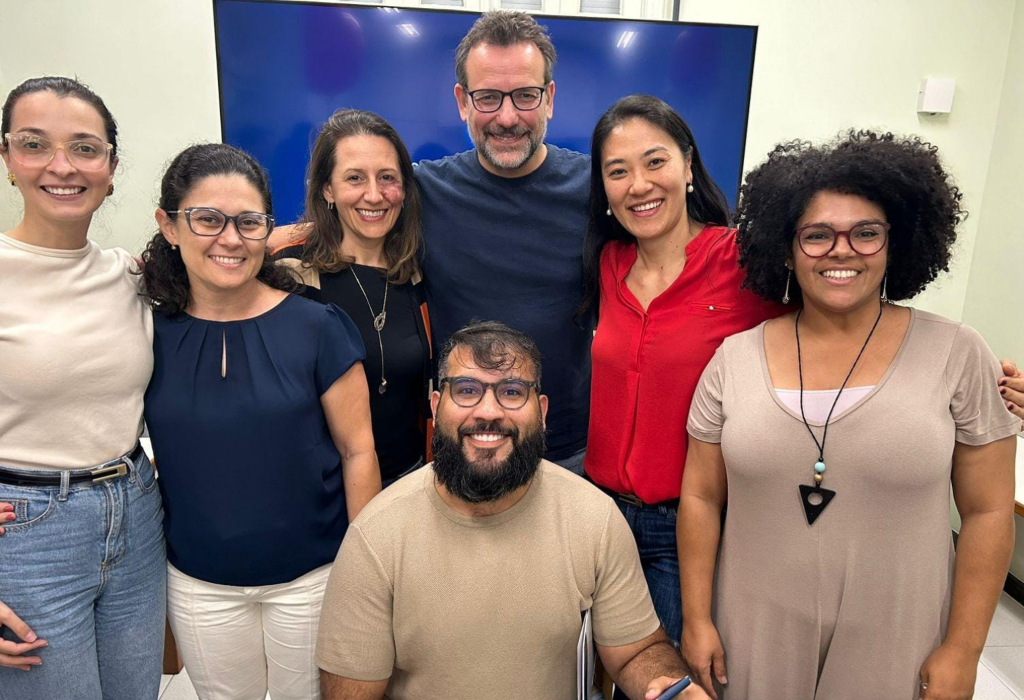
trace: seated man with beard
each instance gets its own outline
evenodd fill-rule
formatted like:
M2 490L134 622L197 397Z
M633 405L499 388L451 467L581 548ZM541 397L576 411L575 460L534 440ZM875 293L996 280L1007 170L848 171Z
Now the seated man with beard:
M431 397L435 423L433 464L403 478L373 500L351 524L332 571L323 604L316 658L324 700L328 700L427 700L477 700L481 699L568 700L575 697L577 645L583 611L591 608L595 643L604 667L631 699L654 698L686 673L680 657L668 641L655 615L630 530L612 499L572 473L544 460L547 397L540 393L540 355L532 339L495 321L470 324L453 335L440 355L439 388ZM693 685L679 697L688 700L708 697Z

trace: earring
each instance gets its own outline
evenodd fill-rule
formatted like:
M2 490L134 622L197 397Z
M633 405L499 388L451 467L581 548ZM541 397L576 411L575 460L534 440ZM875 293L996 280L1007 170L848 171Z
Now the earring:
M8 173L8 174L7 178L11 186L16 186L16 181L15 177L12 173Z
M687 193L692 193L694 192L694 188L692 182L688 183L686 189Z
M108 197L112 195L114 192L114 186L112 182L108 187L107 194Z
M792 271L788 269L787 274L786 284L784 294L782 298L782 303L787 306L790 302L790 295L789 293L790 283L792 275Z
M171 244L171 249L173 250L177 250L178 248L179 247L175 244Z
M334 202L328 201L327 204L328 209L333 211L334 209Z
M884 303L888 302L887 289L887 271L883 277L882 287L880 301Z
M610 216L613 214L609 206L606 211L606 215L609 216ZM13 181L12 179L12 183L13 185Z

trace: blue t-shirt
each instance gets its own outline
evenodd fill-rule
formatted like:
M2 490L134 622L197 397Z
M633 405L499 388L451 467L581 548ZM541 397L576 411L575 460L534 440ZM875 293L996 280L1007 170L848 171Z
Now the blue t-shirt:
M551 398L548 416L548 459L560 460L586 447L589 408L591 331L575 324L572 319L581 301L583 242L587 226L590 168L589 156L547 144L547 156L538 170L520 178L502 178L481 167L475 149L435 161L422 161L414 170L422 194L423 270L435 347L439 350L451 334L474 319L500 321L533 337L543 358L542 389Z
M340 458L329 431L319 398L365 353L360 334L351 320L334 305L323 305L291 294L273 309L255 318L230 322L212 322L183 314L154 314L154 371L145 398L145 416L153 443L165 511L165 528L169 562L189 576L219 585L255 586L287 582L334 560L348 524ZM222 354L226 351L226 367L222 377Z

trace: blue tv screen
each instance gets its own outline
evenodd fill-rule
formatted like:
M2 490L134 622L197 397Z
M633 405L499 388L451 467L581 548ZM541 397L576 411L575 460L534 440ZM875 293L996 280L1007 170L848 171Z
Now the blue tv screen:
M303 210L305 171L318 127L338 108L359 108L379 113L397 129L415 160L441 158L473 147L453 97L455 48L479 15L467 12L360 5L278 2L259 0L214 0L223 140L253 154L269 170L278 222L295 221ZM599 116L620 97L634 93L654 94L672 105L690 125L706 165L734 207L740 181L757 27L624 20L538 16L538 22L547 27L556 48L554 115L548 126L547 142L589 154L591 132Z

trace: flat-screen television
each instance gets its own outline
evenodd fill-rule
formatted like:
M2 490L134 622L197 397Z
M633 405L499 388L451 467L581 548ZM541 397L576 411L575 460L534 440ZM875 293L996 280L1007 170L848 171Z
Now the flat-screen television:
M346 107L370 110L386 118L403 138L414 160L439 158L473 147L453 97L455 48L479 14L459 11L363 5L280 2L257 0L215 0L214 5L223 140L250 152L269 170L278 221L296 220L303 208L305 171L316 131L335 109ZM734 207L741 175L757 29L749 26L537 16L548 29L559 56L554 73L556 93L546 141L588 154L592 130L599 116L620 97L634 93L654 94L672 105L690 125L708 169Z

